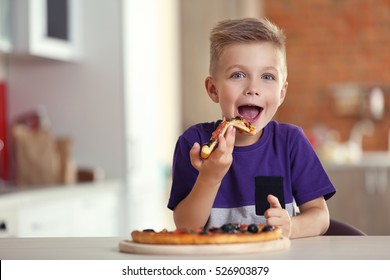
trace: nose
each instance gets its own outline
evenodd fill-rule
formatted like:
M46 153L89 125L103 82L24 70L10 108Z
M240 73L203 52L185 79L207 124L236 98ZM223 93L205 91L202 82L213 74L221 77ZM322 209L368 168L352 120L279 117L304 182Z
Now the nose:
M245 95L251 96L252 95L260 96L258 95L260 95L259 91L255 90L247 90L246 92L245 90Z
M246 95L256 95L256 96L260 95L260 91L258 85L257 85L255 80L250 80L250 81L247 86L244 93Z

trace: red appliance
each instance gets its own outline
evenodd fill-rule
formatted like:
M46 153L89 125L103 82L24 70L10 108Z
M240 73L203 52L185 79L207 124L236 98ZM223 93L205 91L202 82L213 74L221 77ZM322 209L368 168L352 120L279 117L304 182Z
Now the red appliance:
M7 109L6 103L7 105L6 94L6 84L2 81L0 81L0 141L2 141L2 143L0 143L0 147L3 147L0 151L0 178L5 181L8 181L9 177L9 171L7 143L7 114L6 107Z

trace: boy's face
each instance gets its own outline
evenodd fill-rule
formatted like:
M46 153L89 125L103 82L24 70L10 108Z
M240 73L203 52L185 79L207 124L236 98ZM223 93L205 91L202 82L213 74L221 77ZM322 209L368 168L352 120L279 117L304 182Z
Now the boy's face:
M256 43L236 44L227 47L222 53L213 76L206 79L206 88L210 97L214 102L219 103L222 111L222 116L228 118L239 116L243 117L252 123L260 132L272 118L283 101L287 90L287 84L283 70L285 65L281 51L272 44L267 42L254 42Z

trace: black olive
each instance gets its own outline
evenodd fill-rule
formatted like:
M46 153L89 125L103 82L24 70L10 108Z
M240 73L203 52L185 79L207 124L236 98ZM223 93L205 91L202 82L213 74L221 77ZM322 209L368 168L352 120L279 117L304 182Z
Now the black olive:
M221 226L221 229L225 232L229 231L231 227L230 224L225 224Z
M156 232L152 229L144 229L143 232Z
M249 225L248 226L247 231L253 233L257 233L258 231L259 230L257 225L255 224L251 224Z
M226 233L234 233L236 229L236 225L234 224L228 223L230 224L224 224L221 228L222 231Z
M274 226L268 225L266 226L264 226L262 230L262 232L266 232L273 231L274 230Z

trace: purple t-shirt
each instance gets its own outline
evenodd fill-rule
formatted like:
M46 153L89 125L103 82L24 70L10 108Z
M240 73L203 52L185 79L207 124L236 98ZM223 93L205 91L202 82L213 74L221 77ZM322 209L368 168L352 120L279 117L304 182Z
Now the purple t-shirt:
M220 226L225 223L264 223L265 219L258 211L259 201L264 201L255 196L264 195L256 191L257 178L282 178L281 188L282 196L279 200L284 199L284 207L291 216L296 214L294 205L300 205L321 196L328 199L336 192L316 154L301 128L290 124L283 124L272 120L264 129L262 137L254 144L248 146L234 147L232 165L223 179L206 226ZM189 194L197 178L198 172L191 164L189 152L195 141L201 144L208 143L211 135L215 128L215 122L197 124L190 127L180 136L176 144L173 161L172 180L172 188L167 208L173 210L179 202Z

